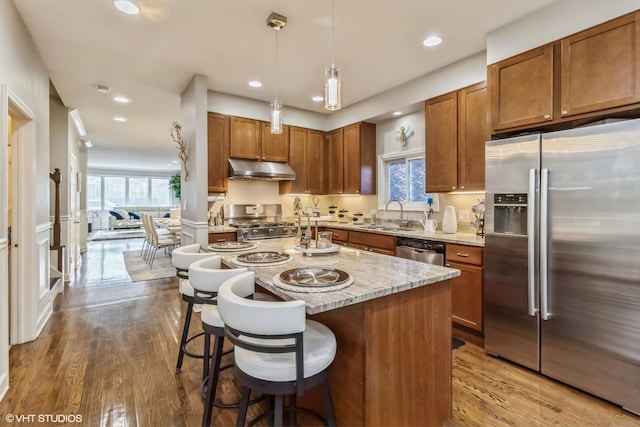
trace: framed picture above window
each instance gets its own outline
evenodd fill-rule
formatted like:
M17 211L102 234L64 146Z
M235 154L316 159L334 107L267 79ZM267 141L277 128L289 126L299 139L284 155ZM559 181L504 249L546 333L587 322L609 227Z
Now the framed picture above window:
M378 157L379 183L378 181L379 208L383 208L387 201L394 199L398 200L402 203L405 210L422 211L429 208L427 202L430 197L433 203L432 207L435 211L439 211L437 195L431 195L425 192L425 183L426 163L423 149L403 152L385 154Z

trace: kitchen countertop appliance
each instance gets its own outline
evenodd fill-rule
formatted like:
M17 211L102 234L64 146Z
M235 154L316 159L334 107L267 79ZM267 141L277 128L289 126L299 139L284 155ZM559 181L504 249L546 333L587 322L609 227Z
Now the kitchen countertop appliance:
M243 241L270 238L290 237L295 236L298 230L298 226L293 222L285 221L282 220L282 206L278 204L228 204L221 207L221 213L223 224L233 227L237 229L237 241Z
M640 413L640 279L637 273L640 250L640 218L637 211L640 204L640 119L541 134L536 134L486 142L486 151L484 316L485 351L520 364L555 379L620 405L631 412Z
M409 259L413 260L441 266L444 266L445 244L438 242L421 239L400 237L396 237L396 256L400 258Z

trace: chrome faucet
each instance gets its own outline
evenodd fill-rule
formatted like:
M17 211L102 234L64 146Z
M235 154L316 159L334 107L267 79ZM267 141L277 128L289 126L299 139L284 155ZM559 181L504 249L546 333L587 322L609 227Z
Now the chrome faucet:
M389 210L388 209L389 204L393 202L397 202L399 204L400 208L400 227L405 227L408 225L408 221L405 221L403 217L403 206L401 202L399 200L395 199L391 199L386 203L385 207L385 211Z

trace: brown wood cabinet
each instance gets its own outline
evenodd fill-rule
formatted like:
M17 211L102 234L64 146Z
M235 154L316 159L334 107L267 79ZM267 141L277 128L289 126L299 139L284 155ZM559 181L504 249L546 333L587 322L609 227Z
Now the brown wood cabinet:
M461 270L461 275L452 280L452 321L458 324L476 331L482 333L483 329L483 248L477 247L454 244L446 244L446 266Z
M229 149L229 131L230 117L215 113L208 113L207 131L208 141L208 192L227 192L228 167Z
M356 194L367 195L376 194L376 125L371 123L362 122L344 127L343 168L344 172L343 179L344 183L343 186L345 194Z
M280 193L285 194L294 193L325 194L324 176L325 136L324 132L303 128L290 126L289 129L289 164L296 173L296 179L293 181L284 181L280 182Z
M332 242L337 244L344 245L344 246L348 245L349 237L349 230L338 229L327 227L319 227L319 231L328 231L332 232Z
M230 148L229 157L252 160L260 160L261 130L261 121L239 117L231 117L230 122Z
M495 133L556 125L573 120L604 117L640 107L640 52L638 48L640 41L640 12L636 11L556 41L490 65L488 71L492 110L492 126Z
M327 193L332 194L357 194L368 195L376 193L376 128L374 123L359 122L330 132L328 138L327 170L329 171L327 179Z
M391 235L386 235L374 233L354 231L349 231L349 247L393 256L395 253L395 237Z
M208 242L211 243L216 243L230 241L236 241L237 239L237 233L235 232L225 232L221 233L209 233Z
M288 162L289 152L289 130L287 125L283 125L283 131L279 134L271 134L271 124L268 122L261 122L261 129L260 160L265 161L280 162L284 163Z
M270 123L258 120L239 117L230 117L230 142L229 157L234 158L263 161L284 162L288 162L289 140L288 126L284 126L282 134L272 134L270 131Z
M340 128L333 131L328 134L328 152L326 169L328 170L327 179L327 192L330 194L342 194L344 191L344 164L343 160L344 156L344 128Z
M460 190L484 190L484 143L490 139L489 103L485 81L477 84L427 100L425 104L425 118L426 188L427 192L446 192Z

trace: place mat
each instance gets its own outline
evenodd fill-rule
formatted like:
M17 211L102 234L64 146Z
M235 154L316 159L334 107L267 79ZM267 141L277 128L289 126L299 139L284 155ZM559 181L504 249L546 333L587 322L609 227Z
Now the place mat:
M282 265L292 261L293 258L287 253L271 251L264 251L266 252L244 253L233 258L234 263L241 266L252 267L268 267ZM265 257L264 261L252 262L249 259L252 257L258 257L263 254ZM284 259L273 261L269 261L268 258L275 255L278 255Z
M308 293L317 293L334 291L346 288L353 283L353 279L351 275L341 270L313 267L304 267L288 270L280 273L273 278L274 285L283 289L295 292Z

